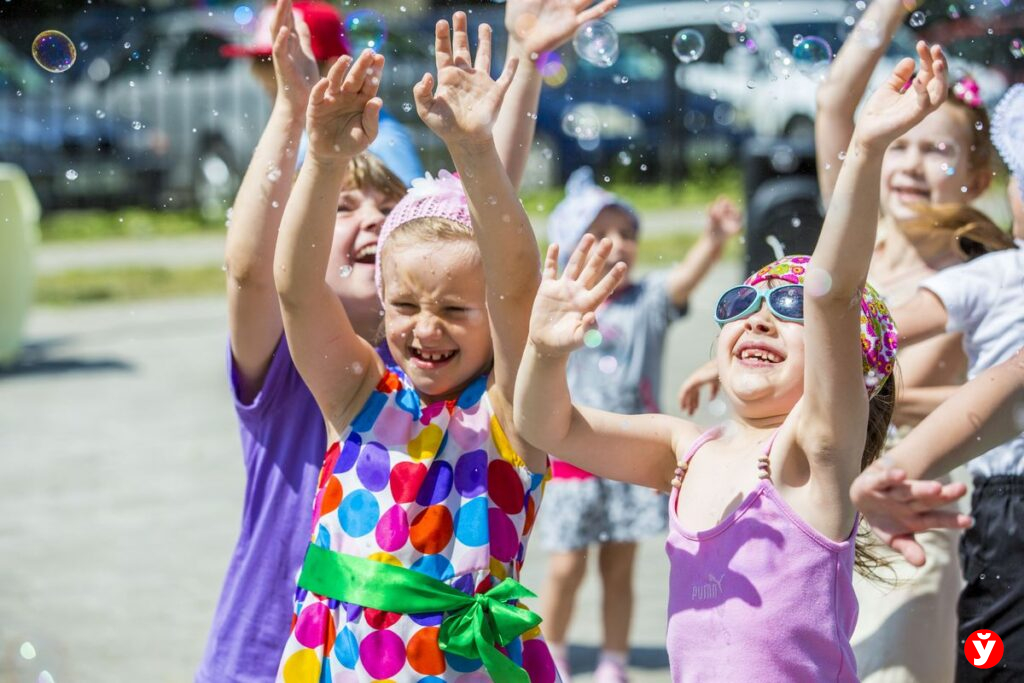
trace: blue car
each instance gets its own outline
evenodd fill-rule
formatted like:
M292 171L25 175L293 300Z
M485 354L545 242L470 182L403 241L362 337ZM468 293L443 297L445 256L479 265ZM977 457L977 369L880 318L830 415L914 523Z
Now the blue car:
M120 119L101 110L89 111L69 105L60 84L61 74L48 74L0 40L0 162L14 163L26 172L45 209L76 207L109 207L129 204L157 206L166 164L167 140L159 131L144 127L141 123Z

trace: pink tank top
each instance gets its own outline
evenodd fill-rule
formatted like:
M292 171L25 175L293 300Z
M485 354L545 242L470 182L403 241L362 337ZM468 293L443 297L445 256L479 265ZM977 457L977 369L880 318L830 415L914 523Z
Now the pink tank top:
M711 529L692 533L681 526L676 511L679 488L674 488L670 498L670 528L666 548L670 563L670 578L667 645L673 682L780 681L857 681L856 664L850 641L859 611L852 584L856 522L848 539L837 543L812 528L781 498L765 468L763 477L735 511ZM683 459L687 464L702 445L721 434L716 428L700 436ZM770 453L771 442L764 449L765 457Z

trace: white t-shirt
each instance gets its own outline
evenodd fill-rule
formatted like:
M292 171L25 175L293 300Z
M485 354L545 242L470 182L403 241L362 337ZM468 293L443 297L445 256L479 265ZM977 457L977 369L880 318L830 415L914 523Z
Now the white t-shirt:
M921 287L931 291L944 303L948 316L947 332L963 332L964 348L969 360L968 379L973 377L1009 358L1024 345L1024 249L1018 248L984 255L970 262L943 270L922 282ZM992 450L967 464L969 471L976 476L990 476L1008 474L1024 475L1024 434L1014 440Z

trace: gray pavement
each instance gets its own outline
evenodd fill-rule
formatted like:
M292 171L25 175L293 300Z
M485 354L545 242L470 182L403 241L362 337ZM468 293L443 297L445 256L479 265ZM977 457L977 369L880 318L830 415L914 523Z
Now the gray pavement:
M237 529L244 485L238 438L224 371L225 306L221 297L34 310L29 323L26 352L18 364L0 375L0 683L34 683L45 669L57 683L188 682L198 661ZM667 569L660 538L642 544L638 567L632 672L637 683L668 680L664 640ZM690 315L670 331L663 400L667 407L675 406L675 390L687 372L709 357L715 326L709 321L714 294L739 278L739 265L733 263L717 266L694 298ZM580 595L572 631L573 657L581 673L591 669L600 638L600 598L592 571ZM190 250L152 240L146 252L158 251L175 263L220 262L219 237ZM42 252L43 268L103 261L102 248L78 250L79 260L48 247ZM538 543L533 545L523 574L526 585L540 586L546 558ZM135 244L110 263L136 260ZM35 658L23 658L22 643L31 643Z

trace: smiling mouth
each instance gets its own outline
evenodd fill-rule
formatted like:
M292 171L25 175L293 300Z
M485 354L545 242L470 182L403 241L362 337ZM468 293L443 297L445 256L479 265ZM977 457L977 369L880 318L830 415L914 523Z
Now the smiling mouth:
M928 201L930 198L930 194L927 190L923 189L900 187L895 187L891 190L895 194L902 200L917 201Z
M428 351L421 349L410 347L410 356L417 366L426 369L435 369L448 363L457 355L458 351Z
M375 242L366 245L357 250L352 257L352 261L354 264L375 265L377 250L377 243Z
M766 349L754 348L745 348L737 356L744 365L761 366L766 366L776 364L782 361L782 357L775 353Z

